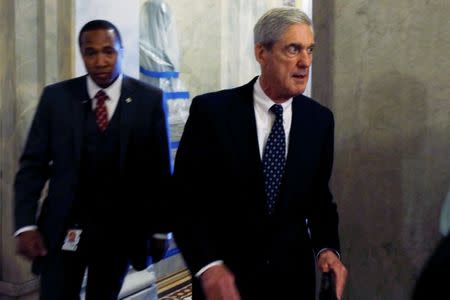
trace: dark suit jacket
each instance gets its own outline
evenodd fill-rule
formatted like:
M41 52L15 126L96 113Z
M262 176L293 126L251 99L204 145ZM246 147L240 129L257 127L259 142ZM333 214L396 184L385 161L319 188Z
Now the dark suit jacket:
M16 229L36 224L43 235L50 253L61 246L66 229L68 217L78 189L83 123L83 106L90 105L85 76L47 86L43 91L20 162L20 167L15 180L15 222ZM161 210L164 204L166 188L170 173L170 164L165 116L162 101L162 91L130 77L124 76L120 99L122 106L120 110L120 187L114 187L123 199L120 222L123 233L117 236L127 239L116 241L128 243L131 261L135 268L142 269L146 267L149 239L153 231L162 232L160 227L162 215ZM49 180L48 194L44 201L37 222L36 217L40 195L47 180ZM105 214L110 212L109 207L105 207Z
M450 295L448 284L450 265L450 233L439 242L439 243L423 267L414 287L412 299L415 300L442 299L449 299Z
M253 86L256 79L241 87L198 96L193 100L188 120L177 152L174 175L177 189L180 193L182 221L175 233L175 238L192 273L213 261L222 259L235 275L241 292L251 285L255 287L257 280L263 285L265 275L270 274L272 282L285 280L291 275L296 279L313 279L314 259L312 252L325 248L339 249L338 228L338 215L328 185L332 167L334 124L332 113L326 108L302 95L294 97L292 105L292 121L286 165L279 199L273 217L268 217L265 207L265 197L262 165L259 152L253 103ZM308 234L306 219L311 233L311 239Z

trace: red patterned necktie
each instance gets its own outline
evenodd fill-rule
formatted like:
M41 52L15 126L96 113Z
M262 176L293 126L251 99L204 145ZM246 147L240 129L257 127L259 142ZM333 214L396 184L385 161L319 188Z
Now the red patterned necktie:
M105 102L108 98L106 94L103 90L99 90L95 96L97 102L95 110L96 117L96 121L99 128L102 132L107 128L108 124L108 114Z

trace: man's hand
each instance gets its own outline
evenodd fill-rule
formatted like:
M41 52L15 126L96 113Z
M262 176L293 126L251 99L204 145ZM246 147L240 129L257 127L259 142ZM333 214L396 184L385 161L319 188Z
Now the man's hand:
M162 239L153 237L152 240L151 249L152 263L156 263L163 259L169 248L169 239Z
M320 272L327 272L332 271L332 275L334 276L335 282L335 286L336 296L338 300L342 299L344 288L347 278L348 272L347 270L338 257L332 250L326 250L319 254L318 265Z
M47 250L44 244L43 238L41 234L38 230L29 230L31 231L26 231L19 234L16 238L16 252L21 255L30 260L34 259L36 257L40 256L44 256L47 254Z
M240 300L240 296L236 286L234 276L231 272L225 265L221 264L212 267L206 270L200 277L201 283L205 296L207 300Z

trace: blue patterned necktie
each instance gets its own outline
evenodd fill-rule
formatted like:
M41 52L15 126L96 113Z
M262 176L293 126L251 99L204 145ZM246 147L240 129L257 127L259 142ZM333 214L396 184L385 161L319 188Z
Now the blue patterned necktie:
M285 134L283 124L283 107L278 104L274 104L270 109L271 112L275 114L275 120L265 146L262 159L265 184L265 188L267 203L266 202L269 215L273 213L276 199L279 193L282 177L284 172L286 144Z

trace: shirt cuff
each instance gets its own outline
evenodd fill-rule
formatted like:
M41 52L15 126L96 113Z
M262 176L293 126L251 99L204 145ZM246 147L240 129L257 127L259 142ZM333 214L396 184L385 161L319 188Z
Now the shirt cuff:
M14 233L14 237L16 237L22 233L28 231L30 231L37 230L37 226L35 225L28 225L30 226L25 226L19 229Z
M153 234L153 238L158 239L163 239L168 240L172 239L172 233L170 232L168 233L157 233Z
M327 250L329 250L333 252L338 256L339 260L341 259L340 253L337 251L331 248L325 248L321 249L317 254L316 257L317 261L321 253Z
M195 277L199 278L205 271L214 266L221 265L223 264L223 261L221 260L216 260L218 261L214 261L208 264L199 270L195 275Z

